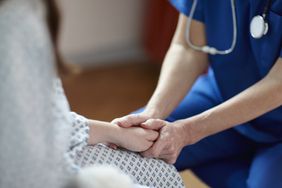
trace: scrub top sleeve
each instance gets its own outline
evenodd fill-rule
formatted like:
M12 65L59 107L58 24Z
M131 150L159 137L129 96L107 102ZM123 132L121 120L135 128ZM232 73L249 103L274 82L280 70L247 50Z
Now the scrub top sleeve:
M184 14L188 17L190 13L191 8L194 0L170 0L170 2L180 13ZM194 19L201 22L204 22L203 5L202 1L198 1L193 18Z
M280 53L280 58L282 58L282 47Z

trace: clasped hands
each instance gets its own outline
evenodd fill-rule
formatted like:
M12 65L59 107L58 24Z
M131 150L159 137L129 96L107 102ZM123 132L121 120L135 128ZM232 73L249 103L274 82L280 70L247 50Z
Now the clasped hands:
M127 149L133 146L133 150L140 152L142 156L147 157L153 158L157 158L161 159L170 164L174 164L176 161L179 154L182 149L186 144L186 140L189 135L183 130L183 126L181 125L181 121L169 122L159 119L152 119L146 115L140 114L132 114L120 118L114 119L112 123L121 127L129 130L135 127L140 134L130 135L136 138L128 138L128 142L122 143L123 147L125 145ZM128 137L127 132L123 131L125 138Z

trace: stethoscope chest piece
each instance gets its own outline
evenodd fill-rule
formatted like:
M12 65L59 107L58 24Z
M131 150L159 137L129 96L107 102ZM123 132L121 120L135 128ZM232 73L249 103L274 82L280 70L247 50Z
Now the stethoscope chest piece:
M254 19L251 20L250 27L250 32L252 37L256 39L258 39L262 37L267 34L268 30L268 24L265 20L263 16L259 15L256 16L252 18Z
M224 50L219 50L214 47L206 46L198 46L193 44L190 39L190 28L193 16L195 12L198 0L194 0L191 9L190 13L188 17L187 22L186 35L185 33L187 43L192 49L206 53L213 55L226 55L231 53L235 48L237 40L237 22L235 4L235 0L230 0L231 4L232 13L233 29L233 38L231 46L228 49ZM267 1L264 7L263 13L252 18L251 22L250 23L250 32L251 36L255 39L258 39L266 35L269 29L267 19L270 8L272 4L272 0L267 0Z

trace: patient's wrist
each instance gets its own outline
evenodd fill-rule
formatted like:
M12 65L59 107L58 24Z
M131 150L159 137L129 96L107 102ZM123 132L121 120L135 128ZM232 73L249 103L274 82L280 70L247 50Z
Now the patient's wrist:
M94 120L89 120L89 129L90 127L89 135L88 144L93 145L100 143L112 143L112 141L116 139L117 134L119 127L115 125L111 124L107 122L98 121Z
M122 137L122 130L123 128L118 126L118 125L113 124L113 126L112 124L109 128L108 126L108 132L106 133L107 135L106 137L107 141L105 142L115 144L117 145L120 145L120 140Z

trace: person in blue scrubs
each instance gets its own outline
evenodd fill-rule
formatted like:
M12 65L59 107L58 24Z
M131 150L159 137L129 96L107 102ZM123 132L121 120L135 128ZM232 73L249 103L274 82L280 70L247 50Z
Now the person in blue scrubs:
M219 188L242 188L246 187L255 188L282 188L282 183L282 47L282 0L272 0L266 18L268 25L268 33L257 40L250 35L250 23L254 16L262 14L266 0L236 0L235 3L237 35L235 48L231 53L224 55L211 55L194 49L188 45L186 36L187 22L193 2L192 0L170 0L180 13L178 25L172 42L164 61L158 85L146 107L137 114L131 114L112 121L122 127L139 126L149 129L159 130L160 134L158 139L150 149L142 153L143 156L159 158L175 165L178 170L192 169L208 186ZM208 45L221 50L229 49L234 38L234 27L230 0L198 0L191 23L189 37L192 43L198 46Z

